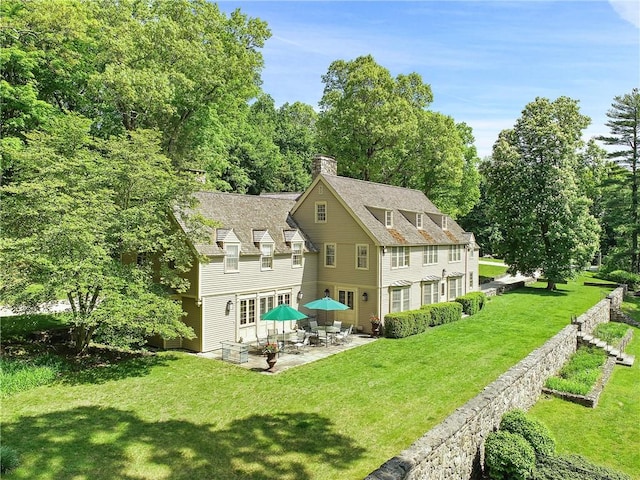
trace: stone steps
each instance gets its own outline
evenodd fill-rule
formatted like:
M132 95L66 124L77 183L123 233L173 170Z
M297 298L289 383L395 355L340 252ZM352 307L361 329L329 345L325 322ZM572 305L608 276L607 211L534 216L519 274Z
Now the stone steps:
M635 358L633 355L629 355L617 349L598 338L588 334L584 334L583 332L578 332L578 340L587 345L603 349L610 357L616 357L616 363L620 365L631 366L634 364Z

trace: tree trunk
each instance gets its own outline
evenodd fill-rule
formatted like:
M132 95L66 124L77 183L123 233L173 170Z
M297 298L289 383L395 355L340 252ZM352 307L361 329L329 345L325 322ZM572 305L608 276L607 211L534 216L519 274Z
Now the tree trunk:
M556 290L556 285L555 281L549 280L546 281L548 282L545 290L552 291Z

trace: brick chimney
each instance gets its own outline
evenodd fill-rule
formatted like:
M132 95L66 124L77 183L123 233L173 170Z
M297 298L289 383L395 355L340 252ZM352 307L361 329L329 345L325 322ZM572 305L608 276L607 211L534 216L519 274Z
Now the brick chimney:
M312 176L314 180L319 174L337 176L337 161L332 157L320 154L316 154L313 158L312 163Z

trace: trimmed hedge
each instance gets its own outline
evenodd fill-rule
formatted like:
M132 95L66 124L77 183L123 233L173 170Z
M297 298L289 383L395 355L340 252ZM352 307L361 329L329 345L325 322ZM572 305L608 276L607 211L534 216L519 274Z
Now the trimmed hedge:
M467 294L459 297L454 300L461 304L463 313L469 315L473 315L479 312L483 308L487 298L486 294L482 292L471 292Z
M503 415L500 426L500 430L508 431L508 432L520 435L531 444L538 458L545 456L552 456L555 452L555 442L548 428L538 420L527 416L523 410L516 409L508 412Z
M485 443L485 464L487 468L490 480L527 480L531 478L535 471L536 465L536 459L535 452L532 446L520 435L505 431L497 431L489 434Z
M462 318L462 304L455 302L444 302L435 304L424 305L418 310L390 313L384 316L384 336L390 338L402 338L425 332L430 327L459 320Z
M443 302L441 303L431 304L422 306L421 309L430 312L431 318L428 326L435 326L443 324L450 323L460 320L462 317L462 304L455 302Z
M640 274L636 274L634 273L622 270L616 270L606 273L598 273L595 277L600 278L620 284L626 284L630 290L634 290L640 287Z

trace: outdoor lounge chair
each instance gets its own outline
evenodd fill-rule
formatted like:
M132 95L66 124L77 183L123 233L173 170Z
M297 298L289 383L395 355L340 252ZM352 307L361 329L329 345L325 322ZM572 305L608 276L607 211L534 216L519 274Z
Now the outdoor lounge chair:
M352 341L351 336L353 325L351 325L347 328L342 330L338 333L335 336L337 342L340 343L344 344L349 343Z
M296 349L296 353L303 353L306 348L309 344L310 337L311 335L307 332L303 330L298 330L297 334L297 338L293 345Z

